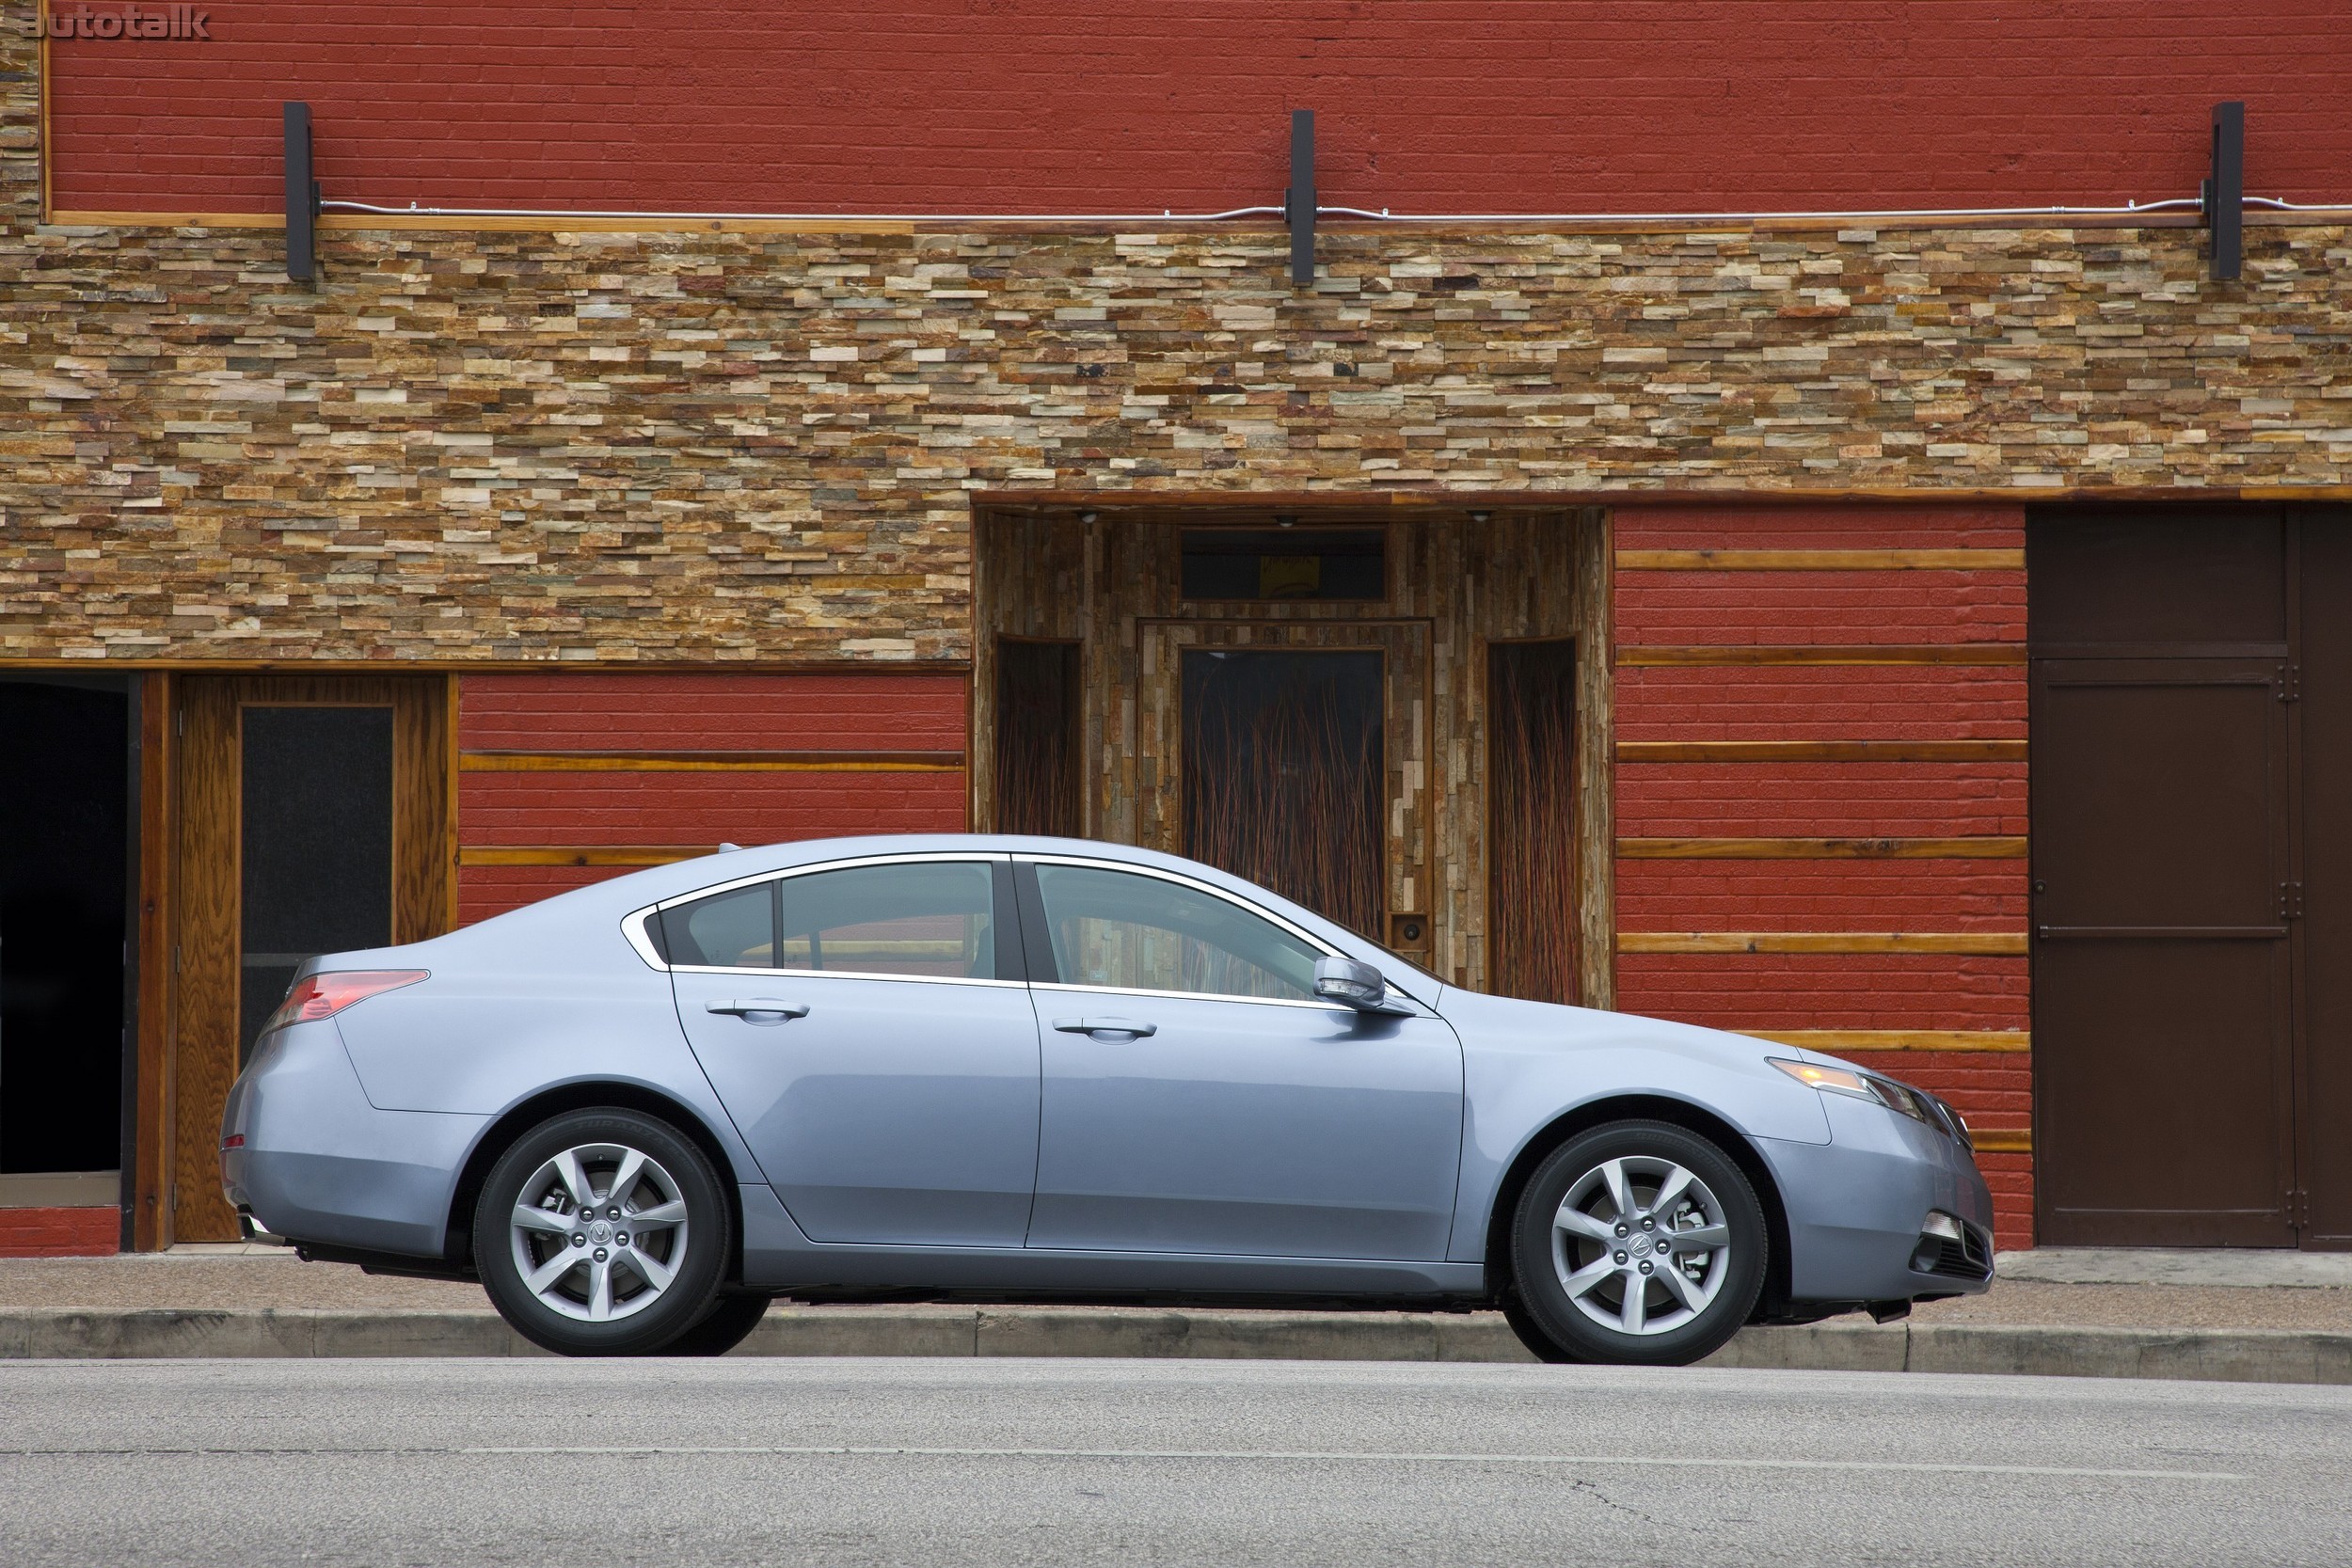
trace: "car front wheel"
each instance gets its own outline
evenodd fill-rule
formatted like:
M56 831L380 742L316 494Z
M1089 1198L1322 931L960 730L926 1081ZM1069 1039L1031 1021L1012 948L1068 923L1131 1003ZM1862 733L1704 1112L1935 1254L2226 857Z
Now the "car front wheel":
M656 1117L618 1108L568 1113L541 1124L514 1143L492 1167L478 1201L474 1231L477 1268L493 1305L516 1331L541 1347L567 1355L660 1354L709 1316L731 1248L732 1217L708 1161L690 1140Z
M1517 1206L1512 1232L1512 1287L1518 1299L1511 1324L1542 1358L1617 1364L1684 1365L1704 1358L1731 1338L1751 1313L1764 1283L1768 1235L1759 1201L1742 1172L1716 1145L1680 1127L1660 1122L1624 1121L1595 1128L1569 1140L1536 1167Z

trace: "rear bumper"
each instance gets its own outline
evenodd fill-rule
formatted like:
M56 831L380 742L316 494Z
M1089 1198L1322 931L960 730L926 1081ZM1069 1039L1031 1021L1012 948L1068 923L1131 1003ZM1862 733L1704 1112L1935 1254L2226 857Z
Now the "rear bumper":
M369 1103L333 1022L324 1021L292 1025L265 1037L252 1063L231 1090L224 1117L223 1139L242 1133L243 1147L222 1149L223 1186L230 1203L278 1238L431 1259L443 1253L450 1204L468 1152L491 1118L480 1116L377 1110Z
M1989 1286L1993 1210L1989 1190L1967 1151L1947 1135L1879 1106L1824 1094L1833 1140L1826 1145L1755 1140L1780 1187L1789 1226L1789 1293L1795 1302L1879 1302L1981 1291ZM1913 1267L1930 1212L1950 1214L1975 1232L1987 1266L1982 1277Z

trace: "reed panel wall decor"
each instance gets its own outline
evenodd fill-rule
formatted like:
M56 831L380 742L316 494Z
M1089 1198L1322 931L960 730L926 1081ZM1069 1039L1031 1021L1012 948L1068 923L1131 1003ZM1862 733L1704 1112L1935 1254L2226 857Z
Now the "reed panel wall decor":
M1489 888L1491 955L1488 990L1531 1000L1572 1004L1579 1000L1577 957L1576 642L1569 640L1490 643L1488 670Z

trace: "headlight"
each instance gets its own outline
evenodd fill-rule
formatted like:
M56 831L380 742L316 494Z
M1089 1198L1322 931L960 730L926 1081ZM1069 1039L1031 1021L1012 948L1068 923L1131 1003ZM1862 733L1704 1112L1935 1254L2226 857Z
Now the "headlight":
M1923 1095L1898 1082L1847 1069L1771 1057L1771 1064L1799 1081L1822 1091L1843 1094L1875 1102L1927 1125L1949 1132L1949 1127Z

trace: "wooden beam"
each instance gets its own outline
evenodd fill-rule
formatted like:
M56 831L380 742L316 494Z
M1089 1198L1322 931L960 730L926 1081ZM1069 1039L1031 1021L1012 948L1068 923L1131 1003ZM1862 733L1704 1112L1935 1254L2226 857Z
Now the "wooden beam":
M459 866L517 866L641 867L660 865L718 854L718 845L702 846L511 847L501 846L461 847L457 857Z
M1768 571L2023 570L2026 553L2019 548L1756 549L1620 549L1614 554L1617 570L1699 571Z
M2024 643L1954 643L1923 645L1620 645L1615 651L1615 662L1622 667L1876 666L1956 666L2023 667L2027 661L2027 649Z
M686 772L709 771L799 772L951 772L964 769L963 752L583 752L542 753L493 751L460 752L458 767L464 772Z
M2023 836L1979 835L1943 838L1620 838L1615 845L1620 859L1681 860L1787 860L1904 859L2024 859L2028 854L2028 840Z
M1946 740L1774 740L1618 741L1616 757L1620 763L1732 762L2025 762L2028 752L2025 739L1949 739Z
M1620 931L1615 942L1618 954L1903 954L2023 957L2029 951L2026 932L1701 932Z
M1927 1052L2014 1053L2030 1052L2029 1030L1772 1030L1743 1029L1736 1032L1770 1041L1828 1053Z
M138 680L139 765L138 884L135 936L137 962L134 1115L132 1248L140 1252L159 1251L171 1242L167 1198L173 1120L171 1084L173 1023L173 872L175 853L173 726L174 682L169 674L151 673Z

